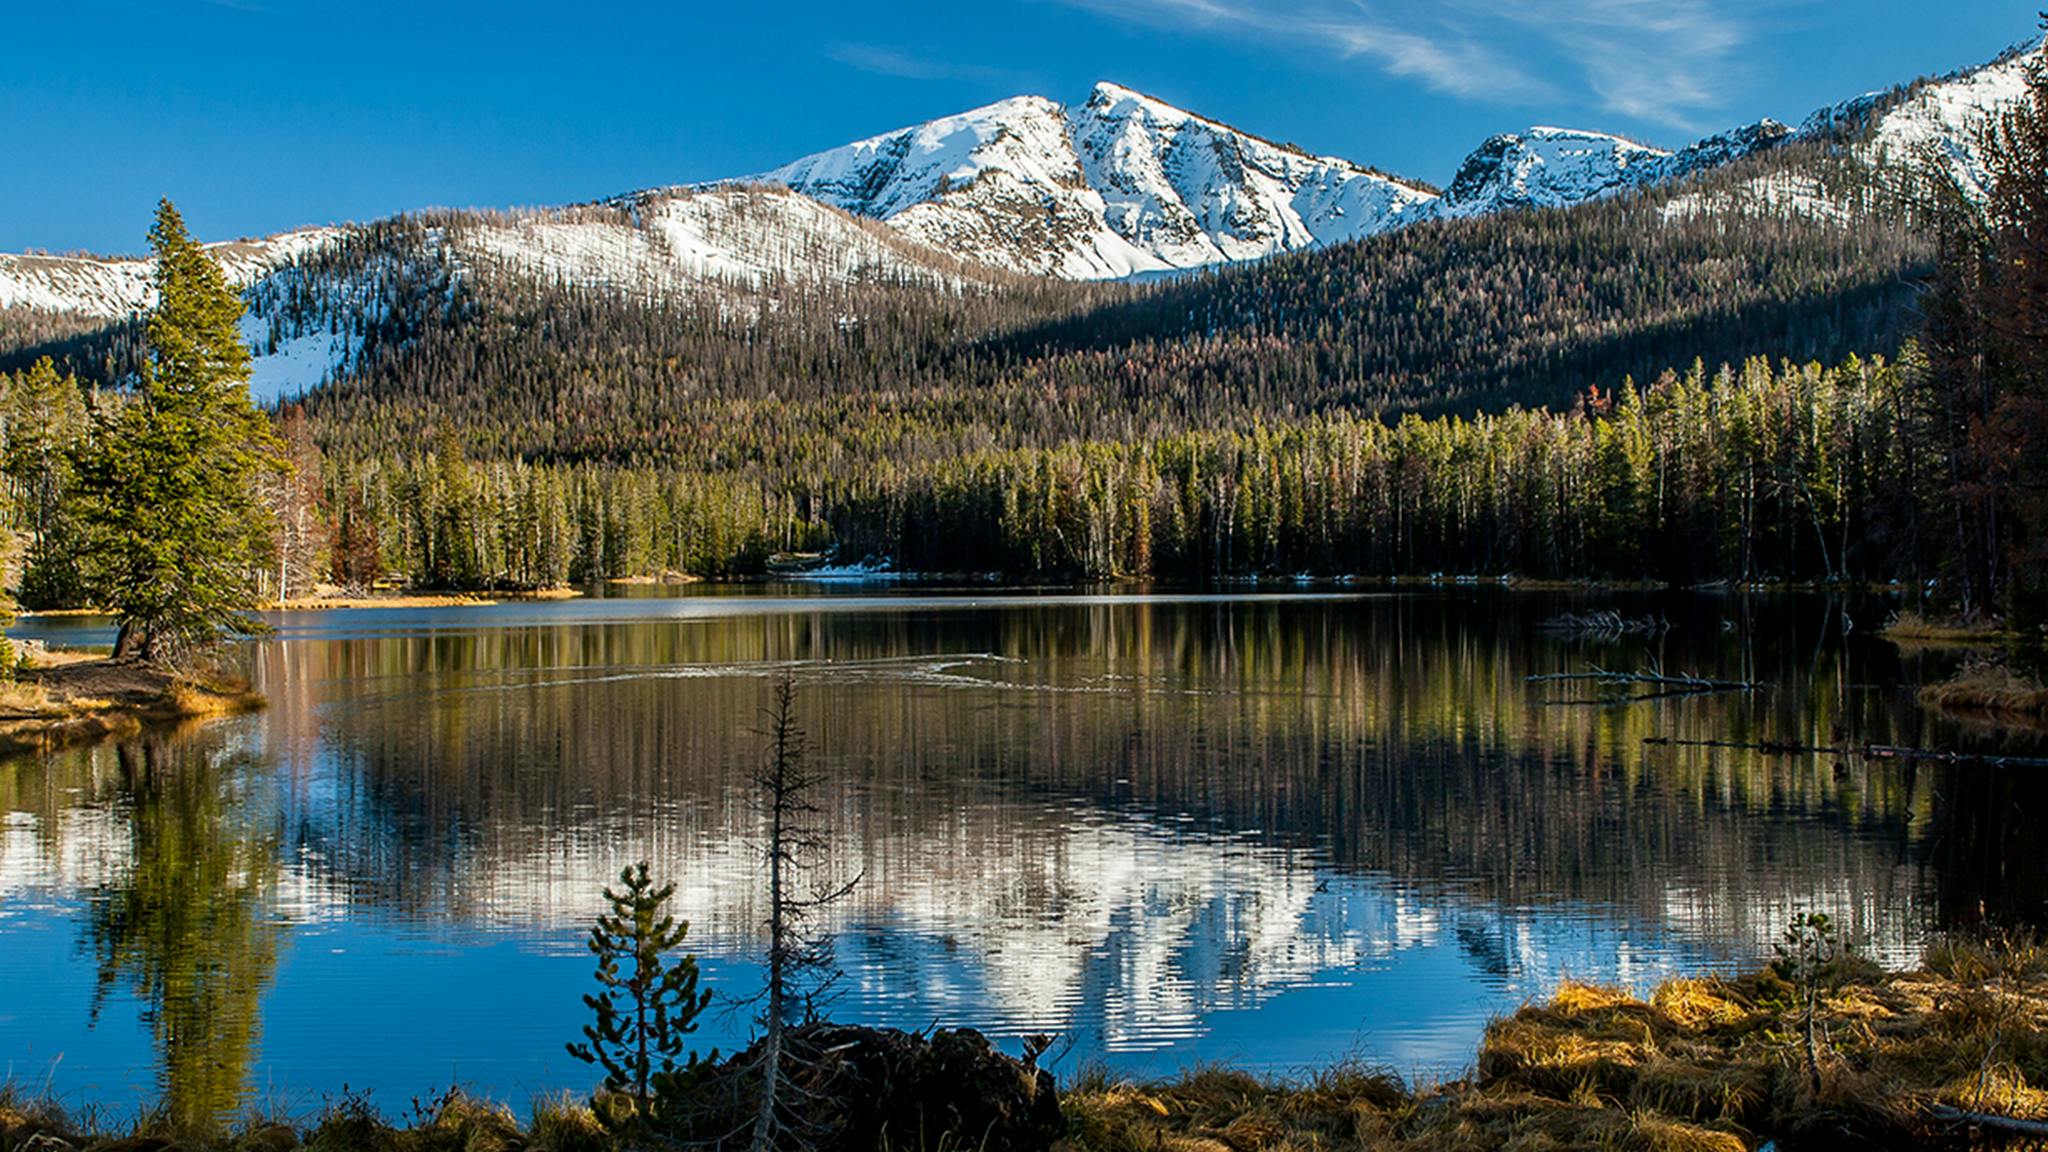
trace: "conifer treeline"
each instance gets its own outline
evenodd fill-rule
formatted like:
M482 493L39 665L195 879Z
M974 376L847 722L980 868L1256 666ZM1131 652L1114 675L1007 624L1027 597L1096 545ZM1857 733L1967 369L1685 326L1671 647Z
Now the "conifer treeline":
M1833 369L1751 360L1739 368L1666 373L1648 387L1589 393L1570 409L1390 421L1342 414L1230 431L1187 432L1143 442L1085 441L1041 449L987 450L944 459L885 461L797 484L772 476L580 462L469 461L452 424L425 455L408 462L322 458L295 409L282 418L282 435L301 468L325 477L317 493L299 500L322 529L280 507L279 523L302 525L282 550L308 573L358 585L391 574L428 587L538 586L667 571L716 577L761 572L776 552L836 548L844 558L881 557L912 569L1001 573L1009 577L1219 579L1251 575L1459 573L1719 579L1924 579L1942 574L1954 516L1966 514L1927 453L1944 420L1924 363L1912 349L1899 363L1854 358ZM9 428L61 428L36 412L55 390L45 369L8 379ZM18 516L46 506L48 453L24 450L7 465ZM61 530L61 511L21 522L40 541ZM64 550L38 544L33 554L55 564Z

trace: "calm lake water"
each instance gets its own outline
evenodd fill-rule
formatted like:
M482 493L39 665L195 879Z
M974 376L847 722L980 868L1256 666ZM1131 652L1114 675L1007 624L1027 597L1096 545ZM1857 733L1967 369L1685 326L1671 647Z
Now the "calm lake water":
M1808 597L1538 595L1483 588L1371 594L1150 596L768 587L448 610L367 610L273 616L275 635L235 651L271 708L154 739L0 763L0 1072L80 1104L311 1108L349 1086L391 1111L454 1082L515 1103L593 1081L561 1046L578 1033L591 970L583 933L620 865L645 856L674 880L711 988L738 998L757 990L763 892L750 774L760 760L759 713L778 677L796 680L838 868L861 882L830 914L843 974L834 1016L903 1026L970 1025L1004 1038L1055 1031L1063 1072L1091 1060L1142 1073L1219 1060L1282 1072L1356 1055L1412 1072L1457 1072L1488 1018L1571 977L1633 984L1758 961L1795 911L1829 910L1880 960L1910 963L1931 930L1984 915L2039 917L2048 867L2036 828L2048 773L1650 744L1644 738L1970 748L2048 756L2043 737L1999 736L1936 719L1914 703L1914 684L1947 671L1953 654L1903 655L1873 635L1884 607ZM1757 680L1763 691L1629 702L1611 689L1527 678L1598 666ZM1544 630L1561 612L1606 606L1669 618L1658 637L1601 639ZM722 1012L701 1031L705 1046L743 1043L745 1012ZM84 642L102 637L89 622L43 621L16 631Z

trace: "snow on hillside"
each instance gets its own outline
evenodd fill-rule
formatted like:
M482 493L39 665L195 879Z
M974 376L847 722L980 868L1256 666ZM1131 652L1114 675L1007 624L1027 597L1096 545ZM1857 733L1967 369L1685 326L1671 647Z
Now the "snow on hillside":
M505 218L488 216L462 229L459 243L466 255L564 284L636 293L651 299L675 298L707 288L758 290L776 283L850 283L881 280L955 285L972 277L955 260L782 188L731 185L700 189L674 189L625 197L607 204Z
M1074 144L1087 182L1104 200L1106 224L1118 235L1176 268L1261 258L1286 250L1364 237L1397 225L1435 194L1335 158L1319 157L1250 136L1113 84L1102 82L1072 118Z
M153 261L146 258L108 258L31 255L0 255L0 308L18 307L112 319L126 318L153 305ZM206 245L206 250L220 264L230 283L244 288L274 269L320 249L340 235L340 229L310 228L255 241L231 241Z
M1866 137L1854 143L1852 153L1873 171L1887 173L1893 181L1917 181L1935 173L1954 179L1968 194L1981 195L1986 177L1978 141L1983 130L2027 98L2027 67L2039 58L2038 41L2016 48L1985 67L1916 85L1901 96L1885 92L1868 93L1816 111L1803 122L1797 136L1818 139L1848 132L1852 140L1861 126L1875 120ZM1790 213L1847 225L1855 218L1850 206L1811 177L1786 172L1757 176L1738 189L1710 194L1687 193L1674 198L1664 209L1667 220L1711 211Z
M152 263L141 259L104 260L90 257L63 257L28 254L0 256L0 308L23 308L112 319L123 318L145 307L151 294Z
M1985 176L1976 140L1989 123L2027 98L2027 67L2040 59L2038 51L2015 52L1988 66L1954 78L1920 86L1883 115L1863 152L1873 164L1915 165L1929 163L1941 165L1969 191L1981 192Z
M1672 197L1660 210L1665 221L1675 221L1702 216L1797 216L1847 226L1855 219L1848 207L1828 193L1819 180L1814 177L1790 172L1776 172L1754 178L1728 190L1707 193L1688 192Z
M1436 211L1444 217L1466 217L1507 210L1568 206L1631 190L1665 184L1775 146L1790 136L1789 127L1769 119L1705 138L1675 153L1605 133L1538 126L1523 134L1503 134L1491 138L1465 160Z

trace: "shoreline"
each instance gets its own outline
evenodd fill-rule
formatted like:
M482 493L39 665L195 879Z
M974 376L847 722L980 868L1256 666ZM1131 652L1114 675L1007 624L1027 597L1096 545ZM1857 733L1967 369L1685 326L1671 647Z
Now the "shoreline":
M101 657L68 660L60 653L53 662L23 669L15 681L0 688L0 754L54 750L75 744L136 735L148 728L256 711L267 705L267 699L240 679L222 676L181 674L145 665Z
M1187 581L1125 577L1094 579L1012 579L993 573L899 571L891 569L847 571L836 570L771 572L713 580L674 572L610 578L592 584L511 591L485 589L308 596L261 604L254 612L306 612L361 609L486 607L509 603L561 601L590 598L596 588L675 588L793 584L825 588L873 585L915 589L937 585L970 585L978 590L1083 590L1099 588L1144 589L1166 592L1270 592L1296 589L1389 590L1413 591L1488 588L1531 593L1757 595L1857 592L1880 596L1899 589L1889 584L1830 585L1807 581L1729 582L1683 585L1649 579L1551 578L1469 574L1393 575L1244 576L1212 581ZM1880 634L1899 645L1994 647L2014 637L1996 628L1931 625L1912 620L1887 625ZM74 607L20 611L18 620L86 618L108 615L103 609Z
M1067 1133L1049 1146L1059 1152L1121 1152L1157 1148L1193 1152L1319 1148L1335 1152L1426 1152L1504 1147L1633 1147L1653 1152L1750 1152L1762 1148L1943 1146L2033 1131L2048 1120L2048 988L2048 949L2036 936L1977 932L1936 938L1915 970L1888 973L1850 954L1769 965L1737 975L1675 978L1641 997L1613 988L1570 982L1489 1024L1459 1078L1416 1084L1381 1066L1343 1060L1290 1077L1263 1076L1224 1065L1199 1065L1164 1078L1132 1079L1085 1066L1059 1084ZM238 1120L149 1109L107 1126L109 1112L0 1089L0 1147L33 1147L46 1138L81 1152L170 1139L195 1152L313 1148L336 1152L425 1147L524 1147L537 1152L622 1152L636 1141L606 1131L582 1096L567 1091L537 1096L524 1120L509 1105L451 1090L401 1125L348 1095L300 1119L245 1111Z

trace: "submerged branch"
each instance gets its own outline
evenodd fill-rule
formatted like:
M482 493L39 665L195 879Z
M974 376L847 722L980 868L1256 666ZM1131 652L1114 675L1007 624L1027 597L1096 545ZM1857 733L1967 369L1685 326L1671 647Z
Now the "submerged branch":
M1855 746L1812 746L1792 742L1762 741L1752 742L1686 739L1667 737L1644 737L1642 742L1649 746L1714 748L1757 752L1768 755L1830 755L1879 760L1931 761L1955 764L1979 764L1994 767L2048 767L2048 757L2028 757L1874 744Z
M1763 688L1759 683L1698 677L1685 674L1669 675L1653 670L1630 672L1611 671L1595 666L1590 671L1526 676L1526 682L1589 682L1617 686L1647 685L1663 689L1661 693L1639 699L1654 699L1660 696L1733 691L1754 691Z

